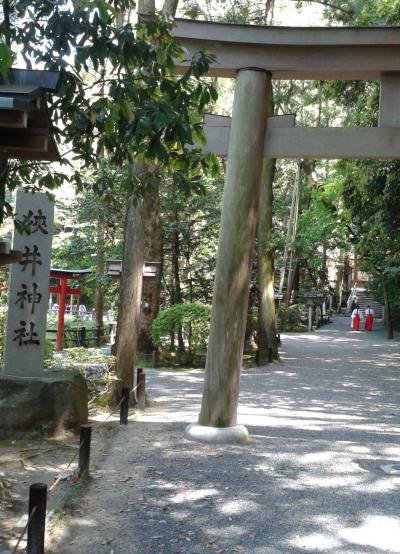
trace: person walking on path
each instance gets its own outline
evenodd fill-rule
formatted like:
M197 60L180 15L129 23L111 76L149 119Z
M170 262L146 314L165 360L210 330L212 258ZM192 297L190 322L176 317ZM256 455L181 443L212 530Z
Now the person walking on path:
M367 307L365 311L365 323L364 327L366 331L372 331L373 323L373 317L374 313L369 304Z
M351 305L350 310L351 315L356 308L359 309L358 299L355 295L352 300L352 301Z
M352 328L354 331L358 331L359 330L360 320L360 311L358 307L356 307L352 312L351 316Z

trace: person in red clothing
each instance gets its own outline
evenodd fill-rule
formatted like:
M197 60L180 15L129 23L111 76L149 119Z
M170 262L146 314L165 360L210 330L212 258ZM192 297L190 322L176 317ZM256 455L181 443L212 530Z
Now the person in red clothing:
M365 323L364 327L366 331L372 331L373 323L373 315L374 315L373 311L368 304L367 307L365 311Z
M359 330L360 318L360 311L358 307L354 309L351 316L352 320L352 328L354 331L358 331Z

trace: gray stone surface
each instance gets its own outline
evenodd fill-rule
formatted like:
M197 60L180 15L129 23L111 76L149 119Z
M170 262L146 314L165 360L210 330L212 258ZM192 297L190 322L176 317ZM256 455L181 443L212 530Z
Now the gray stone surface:
M186 437L194 441L215 444L244 444L250 441L249 433L244 425L238 425L230 427L219 428L200 425L196 423L192 423L186 427L185 432Z
M350 319L337 317L334 322L313 333L282 334L281 362L266 367L245 369L242 373L238 423L248 426L252 441L247 445L208 445L189 441L183 436L186 424L197 420L204 375L201 371L146 370L147 391L151 404L136 422L132 422L115 437L108 456L102 464L77 512L67 519L55 545L49 545L48 553L123 554L202 554L239 552L243 554L379 554L400 552L399 476L385 474L380 466L384 464L398 464L400 459L400 342L386 340L379 329L369 333L350 331Z
M40 376L43 372L43 363L49 291L49 282L53 221L54 203L49 200L46 194L37 193L33 194L19 190L17 194L16 209L16 218L19 223L19 231L15 229L13 239L13 249L23 251L22 261L11 265L4 363L4 373L8 375L14 375L26 377L33 376Z
M0 431L2 435L13 435L20 432L34 432L48 434L56 434L65 429L79 429L79 424L87 422L88 412L87 404L88 396L86 382L82 375L77 372L67 371L46 372L41 378L6 376L0 377Z

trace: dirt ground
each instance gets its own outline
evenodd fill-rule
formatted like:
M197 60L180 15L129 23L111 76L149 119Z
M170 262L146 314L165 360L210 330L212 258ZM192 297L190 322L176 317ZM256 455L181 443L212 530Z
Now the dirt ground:
M79 440L79 436L72 433L65 433L63 437L34 439L24 438L11 439L0 441L0 553L14 548L21 533L20 527L28 508L29 486L34 483L46 483L49 489L54 482L61 476L61 480L49 494L47 508L50 515L47 533L47 539L50 545L53 539L54 522L58 521L67 514L74 502L74 498L85 484L77 481L77 452ZM117 417L113 415L105 424L101 423L107 418L108 412L97 412L90 413L90 419L93 423L92 433L91 464L94 471L107 452L109 442L118 431ZM25 538L20 544L18 551L23 553L26 543ZM71 466L67 467L72 460Z

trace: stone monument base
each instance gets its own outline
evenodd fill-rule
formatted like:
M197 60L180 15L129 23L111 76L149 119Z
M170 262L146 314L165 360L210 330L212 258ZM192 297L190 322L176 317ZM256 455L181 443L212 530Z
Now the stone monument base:
M20 377L9 375L0 375L0 436L12 436L26 432L48 435L60 434L66 429L78 430L81 423L87 422L88 416L88 395L86 381L80 373L73 371L50 371L45 373L40 377Z
M247 444L250 440L250 436L245 426L241 425L237 425L230 427L226 427L220 428L208 426L204 426L197 423L193 423L186 426L185 433L186 437L192 440L199 442L221 444Z

